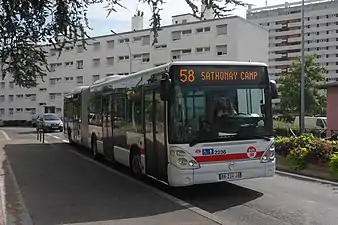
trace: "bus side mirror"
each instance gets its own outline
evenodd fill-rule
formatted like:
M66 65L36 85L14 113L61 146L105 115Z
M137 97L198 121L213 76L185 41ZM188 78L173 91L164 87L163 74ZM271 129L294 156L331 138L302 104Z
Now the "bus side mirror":
M169 79L163 79L162 81L161 79L160 86L160 97L162 101L168 101L170 97L170 93L171 83Z
M278 94L276 82L272 80L271 79L269 83L270 83L271 98L273 99L277 99L278 98Z

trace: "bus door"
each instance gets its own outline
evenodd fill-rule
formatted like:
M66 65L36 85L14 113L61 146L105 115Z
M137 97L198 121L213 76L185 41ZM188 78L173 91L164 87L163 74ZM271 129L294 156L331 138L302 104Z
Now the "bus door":
M167 154L165 142L164 127L164 102L160 100L160 96L159 92L155 89L150 87L145 87L144 92L143 106L144 118L144 131L145 155L146 173L151 176L163 181L167 181Z

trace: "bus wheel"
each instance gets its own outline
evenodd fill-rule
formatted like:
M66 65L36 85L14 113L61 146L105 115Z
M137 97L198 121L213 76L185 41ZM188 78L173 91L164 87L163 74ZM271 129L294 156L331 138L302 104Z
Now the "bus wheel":
M130 163L131 170L133 174L134 175L138 177L142 174L141 167L141 162L140 155L134 152L133 154L132 152Z
M93 158L96 159L98 158L97 143L95 140L93 140L91 145L92 155L93 153Z

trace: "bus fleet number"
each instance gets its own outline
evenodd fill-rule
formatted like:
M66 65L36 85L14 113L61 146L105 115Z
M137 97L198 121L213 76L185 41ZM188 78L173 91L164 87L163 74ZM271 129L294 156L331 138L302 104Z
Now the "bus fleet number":
M190 69L191 70L184 69L180 69L180 81L183 83L193 83L195 80L195 74L194 70Z

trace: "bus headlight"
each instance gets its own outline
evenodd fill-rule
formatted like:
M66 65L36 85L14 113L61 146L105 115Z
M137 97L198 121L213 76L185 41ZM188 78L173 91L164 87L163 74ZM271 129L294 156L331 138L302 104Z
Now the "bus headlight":
M177 147L171 147L169 151L169 163L176 167L180 169L196 169L200 168L200 165L199 164L189 153L182 149Z

